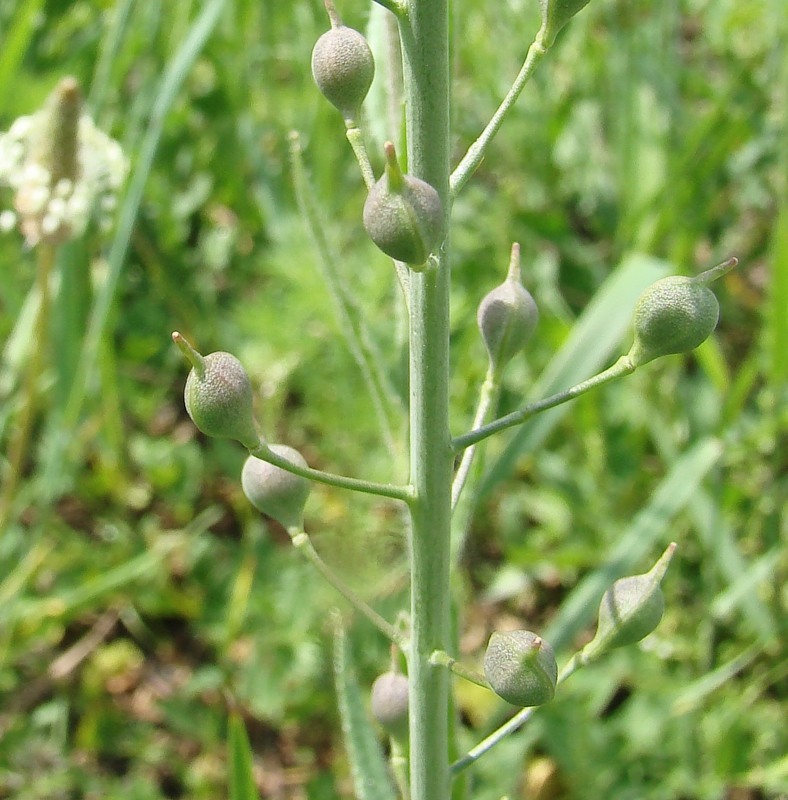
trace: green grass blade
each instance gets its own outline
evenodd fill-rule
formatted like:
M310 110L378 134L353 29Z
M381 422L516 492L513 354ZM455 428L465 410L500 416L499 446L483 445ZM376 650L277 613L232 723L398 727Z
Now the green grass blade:
M395 800L396 794L374 729L366 713L357 681L345 632L339 620L336 625L334 656L334 670L340 717L357 800Z
M601 595L618 578L624 575L645 571L644 558L657 543L664 543L669 539L668 528L678 512L692 499L700 483L721 455L722 447L718 439L708 438L698 442L678 459L653 493L649 502L635 517L625 534L612 549L607 562L582 579L566 599L543 635L556 649L571 645L572 638L595 617Z
M229 726L228 749L229 779L229 800L259 800L259 795L256 789L253 772L253 756L243 720L236 713L230 717Z
M124 262L145 186L152 167L166 117L183 83L218 22L227 0L210 0L192 25L186 38L167 66L151 108L149 123L138 154L119 214L117 230L109 252L107 274L93 307L78 369L75 375L59 437L50 445L44 472L46 485L55 485L66 443L71 437L93 379L102 340L106 336L112 307L122 266Z
M775 388L788 382L788 203L782 209L773 233L772 244L772 275L767 325L764 330L768 343L771 378Z
M618 348L630 325L633 306L640 293L650 284L670 272L670 266L667 262L639 254L632 254L625 257L578 319L564 345L551 361L535 384L528 399L535 400L565 389L589 377L599 370ZM536 416L520 427L504 451L486 473L479 488L479 499L486 495L511 473L517 460L522 454L533 451L541 445L572 405L567 403Z
M17 4L17 13L13 23L7 32L2 38L2 45L0 49L0 86L4 87L4 91L0 96L0 109L4 106L4 99L12 94L7 90L15 84L14 76L17 72L32 38L36 32L37 22L41 9L44 4L43 0L30 0L26 2Z

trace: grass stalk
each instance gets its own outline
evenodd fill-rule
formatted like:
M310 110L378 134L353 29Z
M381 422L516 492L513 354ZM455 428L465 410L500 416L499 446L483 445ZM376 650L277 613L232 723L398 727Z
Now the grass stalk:
M21 407L21 415L8 447L8 472L0 497L0 535L4 530L13 517L14 500L29 449L32 430L36 412L40 380L47 344L51 297L50 286L50 279L55 260L55 248L43 244L37 251L36 282L40 300L32 332L32 350L25 377L23 401Z

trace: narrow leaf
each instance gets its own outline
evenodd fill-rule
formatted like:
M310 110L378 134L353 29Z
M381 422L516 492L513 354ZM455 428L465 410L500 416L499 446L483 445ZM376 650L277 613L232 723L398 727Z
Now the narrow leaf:
M253 757L246 730L242 719L236 713L230 717L229 726L228 749L229 781L229 800L260 800L255 784L253 772Z

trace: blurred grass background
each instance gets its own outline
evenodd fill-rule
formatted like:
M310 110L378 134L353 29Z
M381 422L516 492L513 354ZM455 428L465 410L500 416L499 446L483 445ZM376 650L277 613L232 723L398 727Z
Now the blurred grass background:
M241 447L197 436L180 402L186 370L168 335L178 328L201 349L235 352L252 374L265 436L300 448L312 466L376 479L403 478L402 456L384 449L363 382L345 345L292 190L286 135L297 129L331 240L393 386L403 394L403 317L390 268L358 225L364 192L337 113L317 94L308 71L311 46L327 24L320 2L74 2L5 0L0 5L0 129L37 108L63 74L79 78L96 122L122 142L132 166L114 240L93 233L59 252L58 285L36 431L12 522L0 538L0 798L212 798L225 796L227 708L243 713L255 753L264 798L349 797L348 773L335 717L326 608L342 603L290 549L285 533L253 512L240 492ZM628 306L584 329L576 321L611 274L693 273L735 254L742 267L715 287L723 308L718 333L692 356L663 359L579 401L544 424L500 437L488 450L457 589L463 608L462 645L469 661L477 659L492 628L513 624L555 634L565 654L587 637L601 578L645 569L671 539L680 545L666 582L667 614L654 637L575 677L526 730L480 762L471 774L472 798L640 798L760 800L787 796L786 503L788 496L788 58L788 22L782 0L595 0L563 33L455 208L452 334L455 432L468 426L486 363L473 318L479 299L502 279L513 239L522 244L524 279L542 314L532 351L508 373L500 410L512 410L536 388L629 346L617 328ZM539 22L535 0L495 5L463 0L453 8L456 159L480 131L513 77ZM315 486L306 517L317 547L376 606L392 617L402 605L404 577L401 523L394 506ZM12 232L0 238L0 440L4 449L19 413L21 376L28 355L35 257ZM458 686L468 746L507 712L492 697ZM386 668L387 645L360 620L352 637L362 684ZM365 27L369 4L347 0L340 9L348 25ZM554 356L576 338L568 363Z

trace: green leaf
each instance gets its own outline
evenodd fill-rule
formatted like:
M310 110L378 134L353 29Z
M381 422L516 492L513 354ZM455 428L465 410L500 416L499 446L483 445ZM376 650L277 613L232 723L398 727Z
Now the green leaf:
M350 650L342 623L337 620L335 637L334 666L336 687L343 734L352 773L357 800L395 800L396 794L373 726L365 710L356 677Z
M230 717L229 726L228 749L229 779L229 800L259 800L259 795L256 789L253 773L253 756L243 720L236 713Z

